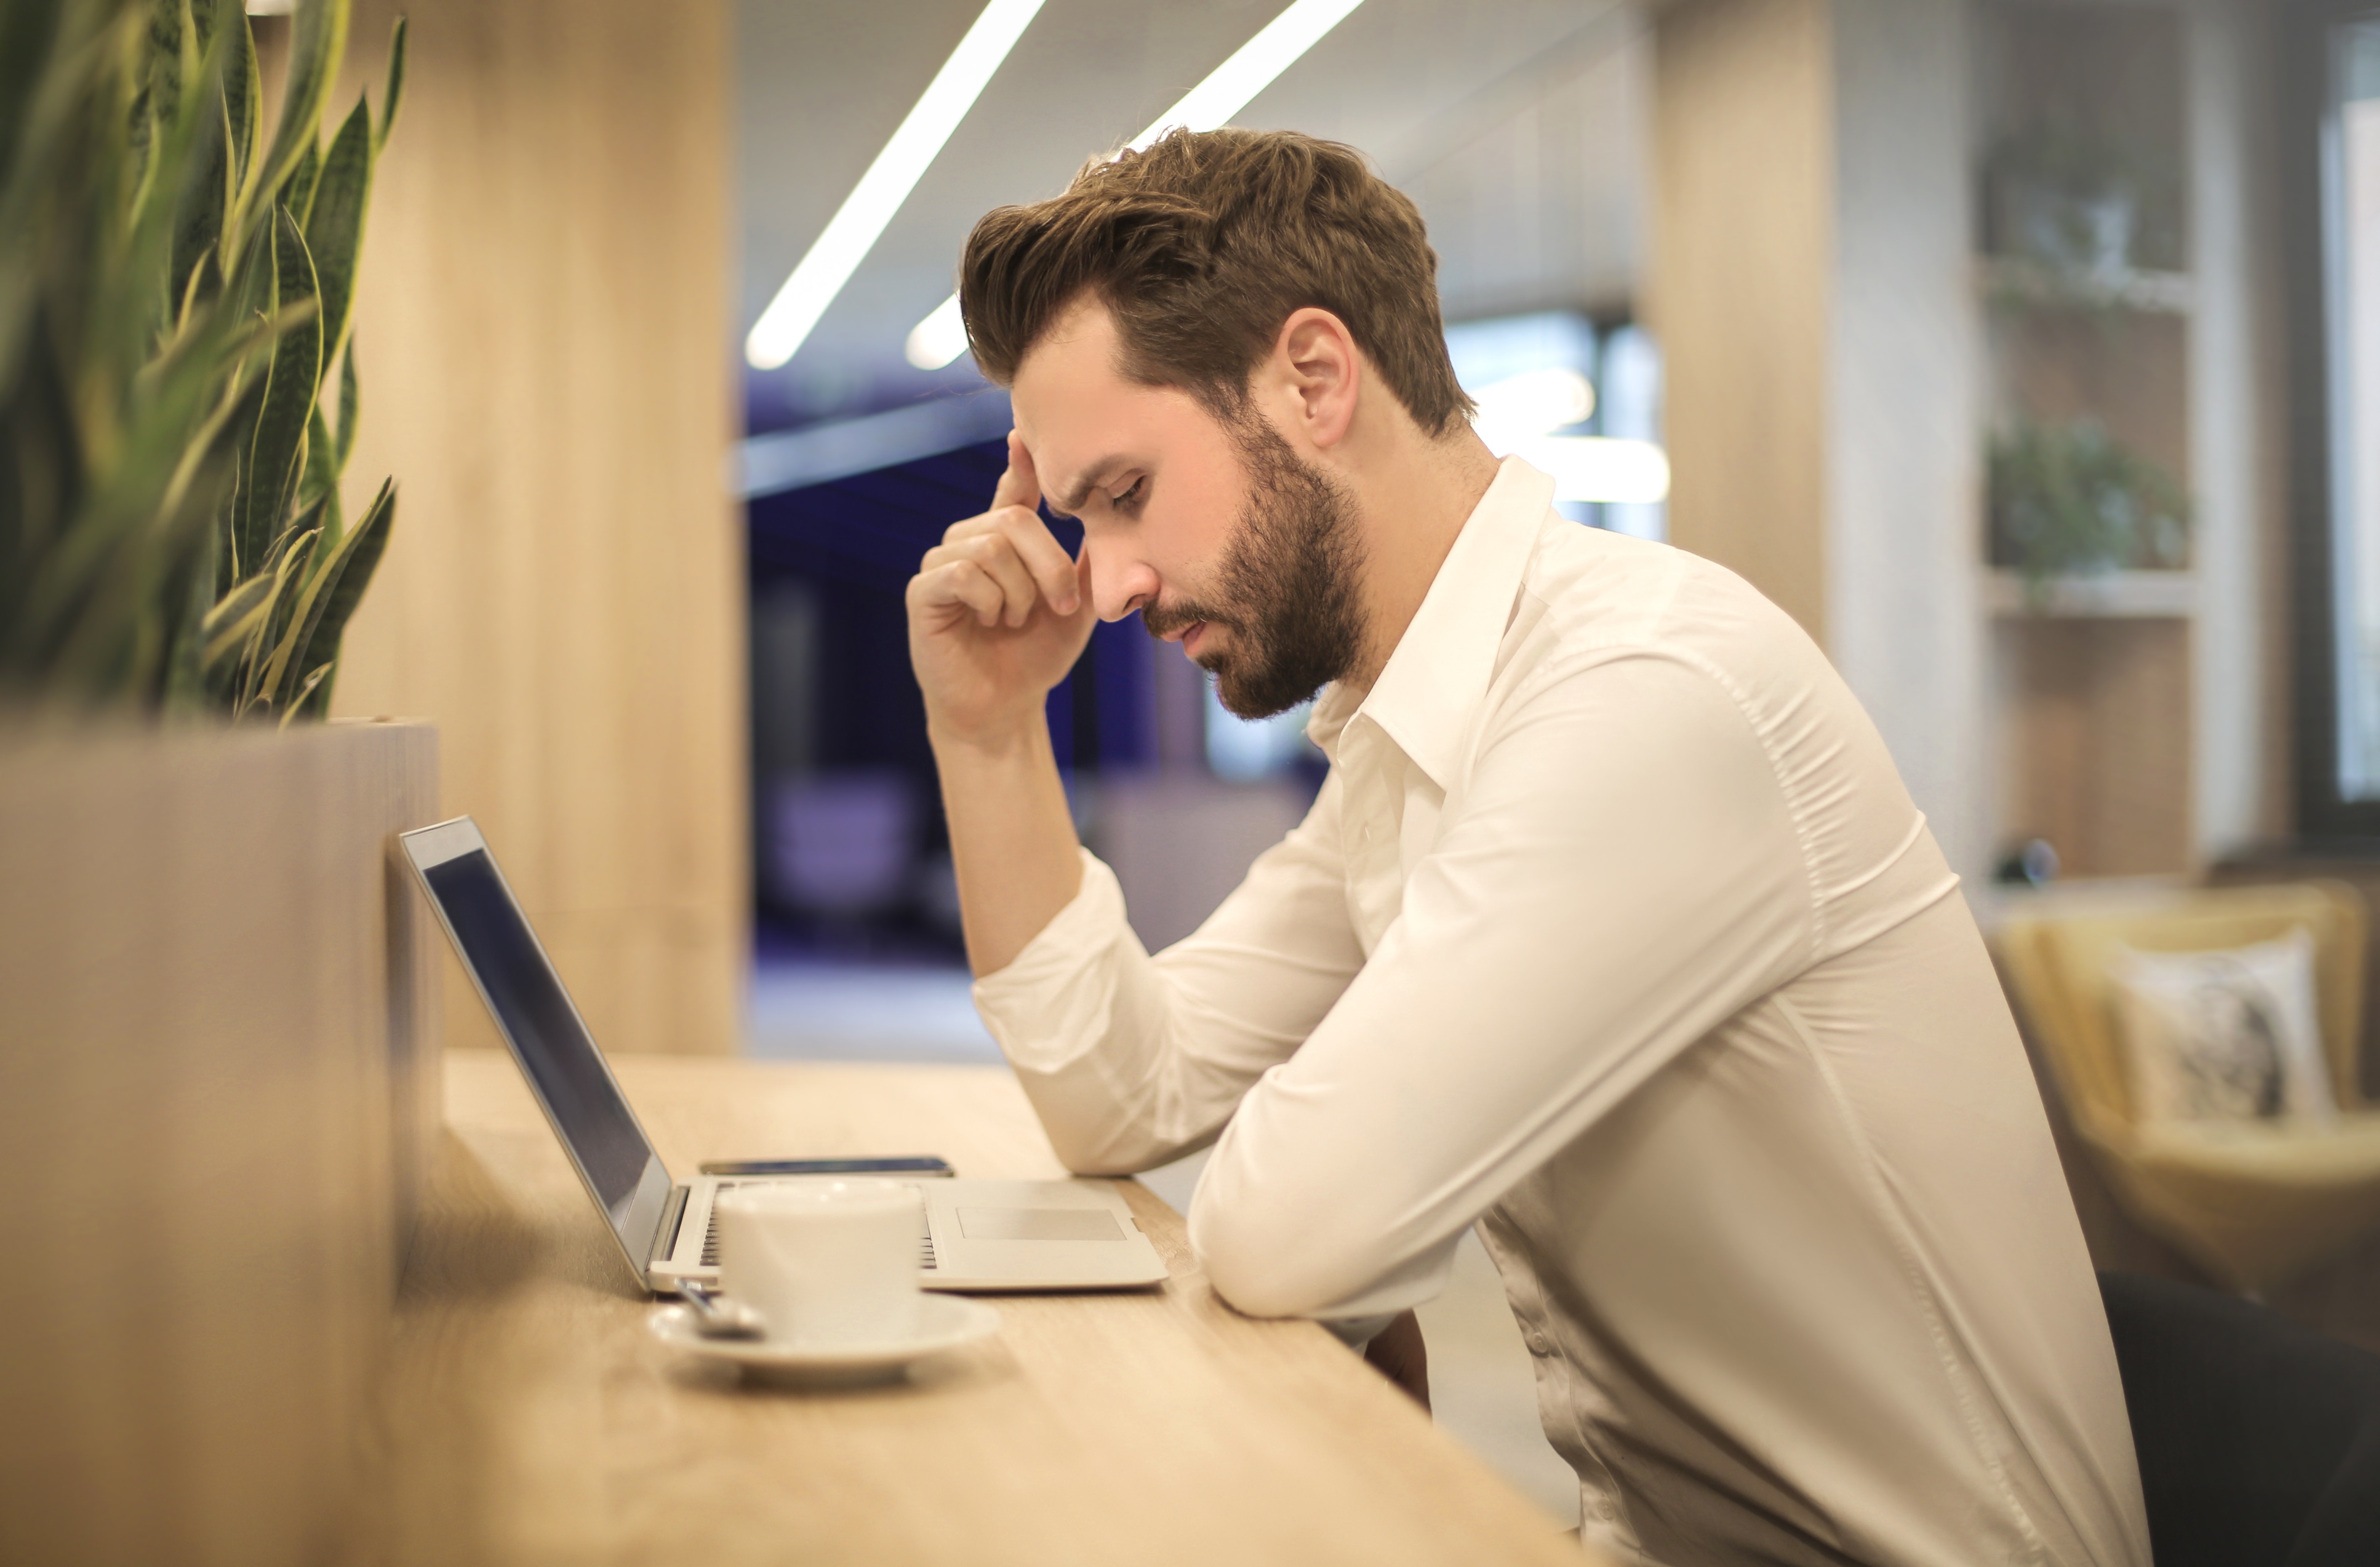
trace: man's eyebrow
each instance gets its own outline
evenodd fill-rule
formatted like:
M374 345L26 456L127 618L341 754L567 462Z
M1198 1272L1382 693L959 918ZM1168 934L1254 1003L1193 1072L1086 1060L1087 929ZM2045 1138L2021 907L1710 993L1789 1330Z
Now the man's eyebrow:
M1123 465L1125 460L1120 457L1109 457L1101 460L1086 472L1073 486L1056 497L1050 504L1050 510L1071 521L1098 486L1113 469Z

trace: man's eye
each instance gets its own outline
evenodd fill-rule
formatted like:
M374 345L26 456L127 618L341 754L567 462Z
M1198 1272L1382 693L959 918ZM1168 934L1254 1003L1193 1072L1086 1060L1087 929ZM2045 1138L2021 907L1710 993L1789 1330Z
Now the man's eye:
M1112 504L1116 509L1125 511L1136 509L1145 489L1146 475L1138 479L1126 490L1114 497Z

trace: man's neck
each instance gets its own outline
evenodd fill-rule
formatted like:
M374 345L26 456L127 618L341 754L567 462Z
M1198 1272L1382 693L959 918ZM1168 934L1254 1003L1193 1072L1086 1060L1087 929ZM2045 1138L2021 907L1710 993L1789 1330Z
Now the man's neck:
M1366 630L1363 654L1340 683L1359 690L1370 689L1408 628L1455 541L1499 471L1498 461L1467 425L1454 435L1432 439L1405 421L1402 430L1385 430L1361 451L1363 461L1342 476L1354 491L1365 542L1362 591Z

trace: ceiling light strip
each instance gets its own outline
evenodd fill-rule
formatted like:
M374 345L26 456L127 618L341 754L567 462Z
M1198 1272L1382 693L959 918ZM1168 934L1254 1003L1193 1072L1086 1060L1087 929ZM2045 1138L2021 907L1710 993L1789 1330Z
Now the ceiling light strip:
M1129 143L1130 150L1142 151L1172 128L1208 131L1223 126L1363 2L1359 0L1296 0Z
M1222 127L1358 6L1363 0L1295 0L1129 143L1128 150L1139 152L1176 127L1200 132ZM955 359L967 347L957 299L953 294L911 331L905 349L909 361L919 369L937 370Z
M746 346L747 359L756 370L771 370L787 363L842 289L1043 5L1044 0L991 0L749 332Z

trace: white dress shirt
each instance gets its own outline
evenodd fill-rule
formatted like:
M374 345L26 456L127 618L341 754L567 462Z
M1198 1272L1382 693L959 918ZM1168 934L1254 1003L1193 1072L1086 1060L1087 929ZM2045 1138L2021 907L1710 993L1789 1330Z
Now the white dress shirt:
M1625 1561L2146 1566L2150 1557L2136 1464L2102 1306L2032 1075L1975 926L1872 724L1813 642L1737 577L1685 553L1571 524L1551 511L1548 480L1509 458L1465 526L1375 686L1325 692L1310 728L1332 763L1312 811L1195 934L1152 958L1131 931L1112 873L1087 854L1079 894L976 996L1063 1160L1080 1172L1134 1172L1219 1139L1189 1212L1191 1242L1221 1296L1254 1315L1349 1318L1408 1307L1439 1290L1459 1233L1476 1222L1535 1359L1544 1429L1581 1476L1583 1535Z

